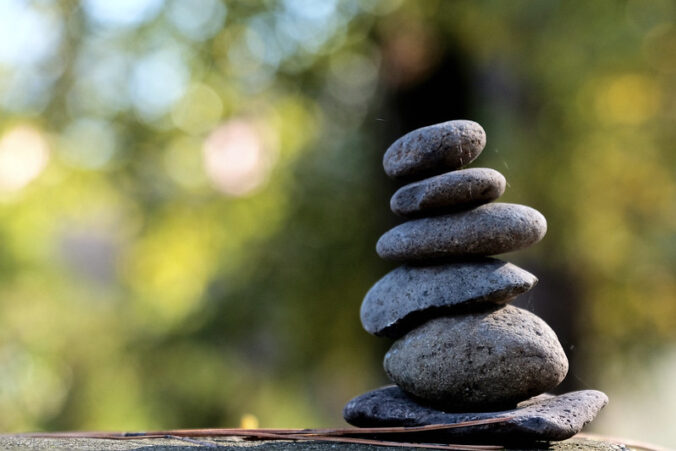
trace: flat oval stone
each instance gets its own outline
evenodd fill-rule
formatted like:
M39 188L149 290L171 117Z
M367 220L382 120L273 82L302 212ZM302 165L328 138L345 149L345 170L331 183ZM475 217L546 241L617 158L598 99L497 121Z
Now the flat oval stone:
M405 391L425 404L448 411L483 411L513 407L519 402L554 388L564 379L568 369L568 362L555 333L543 320L528 311L509 305L504 305L485 312L435 318L413 330L393 344L384 359L384 368L390 379Z
M486 142L486 134L482 127L473 121L463 120L454 120L417 129L408 133L397 140L387 149L383 159L383 166L388 176L400 179L422 178L426 176L460 168L472 162L482 151Z
M473 304L482 303L504 304L520 294L527 292L537 283L537 278L528 272L510 263L490 258L483 258L475 261L461 262L421 267L403 265L393 270L378 281L367 293L361 306L361 320L365 330L374 335L397 338L433 316L446 315Z
M470 210L434 217L411 220L393 228L380 237L376 246L377 254L384 259L396 261L415 261L453 257L480 256L499 254L527 247L541 240L546 232L546 220L537 210L522 205L503 203L490 203Z
M390 203L391 210L396 214L406 217L416 217L448 211L461 207L476 206L490 202L498 198L505 192L506 180L502 174L492 169L484 168L472 168L445 173L403 186L392 197Z
M516 409L503 411L478 413L449 413L418 404L405 394L398 386L387 386L363 394L349 401L344 408L343 415L347 422L358 427L412 427L436 424L452 424L470 421L505 418L504 422L451 429L446 429L435 436L438 440L450 443L527 443L565 440L580 432L584 426L593 420L609 400L604 393L594 390L586 390L571 392L557 396L541 395L520 404ZM598 449L584 446L574 449Z

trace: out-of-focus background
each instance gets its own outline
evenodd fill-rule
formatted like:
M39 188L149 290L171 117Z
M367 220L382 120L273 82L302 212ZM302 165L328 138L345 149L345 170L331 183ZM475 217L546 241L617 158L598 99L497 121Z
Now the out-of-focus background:
M549 235L530 250L502 256L538 275L541 284L519 302L553 324L572 363L562 389L597 388L609 393L611 402L591 430L676 446L676 233L676 3L669 0L595 1L282 0L278 1L160 0L0 0L0 431L248 426L341 426L341 408L349 398L387 382L380 364L389 340L373 338L361 329L357 313L365 291L393 266L378 259L373 248L379 235L398 222L387 206L396 185L384 176L380 158L393 139L417 127L456 118L475 119L487 130L487 148L473 166L495 167L510 183L503 200L535 206L549 219Z

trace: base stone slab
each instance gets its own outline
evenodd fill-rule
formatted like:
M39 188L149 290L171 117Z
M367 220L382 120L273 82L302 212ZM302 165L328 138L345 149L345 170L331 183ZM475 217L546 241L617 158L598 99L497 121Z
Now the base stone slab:
M434 432L434 439L443 440L449 443L530 443L566 440L581 431L584 426L595 418L598 413L608 402L607 396L602 392L593 390L576 391L557 396L541 395L519 404L516 409L496 412L464 413L449 413L421 405L412 400L398 387L393 385L380 388L361 395L348 402L344 410L344 416L347 422L357 427L376 427L421 426L433 424L452 424L466 421L497 418L510 418L504 422Z

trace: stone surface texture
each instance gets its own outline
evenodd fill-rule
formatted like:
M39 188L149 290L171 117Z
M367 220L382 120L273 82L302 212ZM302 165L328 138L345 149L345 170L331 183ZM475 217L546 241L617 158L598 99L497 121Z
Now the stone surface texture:
M545 218L537 210L521 205L505 203L491 203L469 210L441 216L412 220L396 226L381 236L376 245L377 254L384 259L396 261L416 261L454 257L480 256L500 254L513 251L527 247L541 240L545 234L547 226Z
M488 443L488 438L492 443L529 442L564 440L571 437L582 430L583 426L593 420L598 413L608 402L607 396L601 392L593 390L576 391L557 396L541 395L520 405L515 409L493 412L471 413L450 413L420 405L409 398L398 386L387 386L363 394L348 402L344 409L344 417L350 424L361 427L421 426L433 424L450 424L472 420L511 417L506 422L459 429L449 429L440 434L448 441Z
M392 196L390 203L391 210L400 216L411 217L427 216L461 208L467 208L487 203L499 198L504 192L506 185L506 181L503 175L493 169L483 168L472 168L445 173L403 186Z
M568 369L568 362L556 335L544 321L528 311L506 304L484 312L434 318L410 332L395 342L385 356L384 367L389 378L405 391L424 403L449 411L484 411L514 407L519 402L552 389L564 379Z
M383 165L387 175L394 178L405 179L422 178L426 176L460 168L472 162L482 151L486 142L486 133L478 123L466 120L454 120L421 128L408 133L393 143L387 150L383 159Z
M502 304L531 289L537 282L537 278L528 272L510 263L490 258L480 258L474 261L459 262L429 266L400 266L384 276L367 293L361 306L360 317L365 330L374 335L397 338L428 319L437 316L459 311L471 304L482 303Z

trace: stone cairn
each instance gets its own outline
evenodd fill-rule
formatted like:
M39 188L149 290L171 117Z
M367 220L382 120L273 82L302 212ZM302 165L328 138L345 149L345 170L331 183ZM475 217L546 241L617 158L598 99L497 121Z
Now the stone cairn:
M522 205L492 202L504 194L506 179L497 171L484 168L459 169L476 159L486 144L485 132L479 124L461 119L417 129L395 141L385 153L383 164L388 176L411 183L401 187L391 198L391 211L410 220L386 232L375 246L381 258L403 263L376 283L366 295L361 308L361 322L368 333L396 339L383 360L386 373L396 385L379 388L352 399L343 410L346 421L358 427L415 426L453 423L478 419L507 418L502 422L442 432L447 439L490 442L565 440L580 431L608 401L600 391L586 390L555 396L541 394L554 388L565 378L569 363L555 333L545 322L532 313L508 304L517 296L530 290L537 283L537 277L512 264L488 257L525 248L540 241L546 233L546 220L538 211Z

